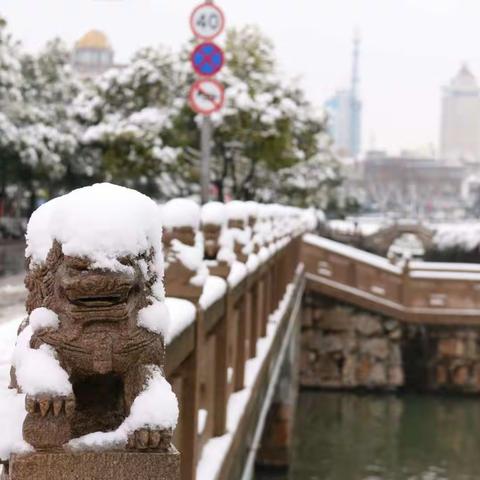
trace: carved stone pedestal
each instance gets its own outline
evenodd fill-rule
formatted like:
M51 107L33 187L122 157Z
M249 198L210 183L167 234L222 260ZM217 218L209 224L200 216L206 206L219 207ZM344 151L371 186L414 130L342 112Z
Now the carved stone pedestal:
M78 453L62 452L35 453L19 455L12 455L10 463L10 471L9 480L133 480L137 479L148 480L180 480L180 454L173 446L171 452L146 453L121 451L89 452Z

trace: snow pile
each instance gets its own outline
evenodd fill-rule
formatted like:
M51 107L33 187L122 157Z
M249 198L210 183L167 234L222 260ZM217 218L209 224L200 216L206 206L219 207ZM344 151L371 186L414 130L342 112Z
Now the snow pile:
M222 278L214 276L209 276L204 286L202 294L199 300L199 305L205 310L207 309L226 294L227 290L227 284Z
M441 250L456 248L467 251L471 251L479 247L480 243L480 224L477 222L454 224L442 224L437 227L437 231L433 239L434 244Z
M202 225L209 225L207 224L222 226L222 227L226 224L227 218L227 213L226 208L224 203L218 202L210 202L202 206L201 215L201 221Z
M257 202L251 201L247 201L246 203L245 201L245 206L248 217L252 217L256 219L258 217L259 211L259 205Z
M23 439L22 428L26 414L25 405L25 396L17 394L14 390L10 390L0 387L0 431L3 433L0 436L0 460L8 460L12 452L21 453L26 453L32 449Z
M64 255L85 257L93 262L93 268L101 268L117 271L126 269L117 259L126 256L137 256L147 253L153 248L155 252L154 266L156 275L161 279L163 272L161 237L161 225L157 218L157 206L152 200L137 191L106 183L78 189L45 203L33 213L28 225L26 256L32 260L34 266L43 264L54 241L60 242Z
M238 201L234 200L226 204L227 217L229 221L230 220L242 221L246 224L248 220L248 211L245 202Z
M27 326L18 337L13 357L13 362L16 372L17 381L22 393L33 395L46 394L64 396L72 394L72 387L67 372L61 367L59 362L56 357L54 349L46 344L37 349L30 348L30 341L33 334L33 330L31 326Z
M129 415L117 430L109 432L96 432L70 441L69 446L75 451L90 450L98 450L125 447L129 435L135 431L142 428L157 429L174 429L177 423L179 412L177 399L171 388L170 384L166 381L158 367L151 366L150 376L143 392L137 396L132 405Z
M171 297L167 297L165 301L171 319L168 331L164 338L166 343L167 344L171 343L177 336L191 324L195 321L196 315L196 306L187 300Z
M162 222L165 228L170 230L171 229L181 227L190 227L194 230L198 230L200 221L200 206L192 200L180 198L177 198L169 201L161 207L161 214Z
M12 361L18 327L23 318L18 318L0 326L0 433L0 459L7 460L12 452L23 452L29 450L28 445L23 441L22 428L23 422L26 414L25 407L25 395L18 394L13 390L8 390L8 385L10 381L10 366Z
M174 238L171 243L171 249L174 256L179 261L188 269L196 273L195 276L190 279L191 284L199 287L203 286L208 276L208 269L203 260L203 246L199 245L191 246L186 245Z
M235 261L232 265L231 270L227 279L229 286L234 287L237 285L247 276L248 272L246 265L240 262Z
M164 301L158 301L153 299L151 304L145 307L138 312L138 318L137 325L146 329L154 333L162 335L165 338L168 333L171 319L170 320L169 311Z
M130 414L124 422L123 426L130 432L134 431L141 428L151 428L174 429L177 423L179 412L177 399L172 390L171 386L162 375L161 370L157 367L152 367L151 376L144 391L136 397L131 407Z
M29 317L29 324L33 332L35 332L40 329L47 329L47 328L55 330L59 327L59 320L58 315L54 312L44 307L40 307L33 310Z

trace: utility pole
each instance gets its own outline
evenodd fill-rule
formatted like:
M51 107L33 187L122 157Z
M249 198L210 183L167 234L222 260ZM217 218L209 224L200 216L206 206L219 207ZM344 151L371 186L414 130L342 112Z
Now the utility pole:
M203 205L209 201L210 177L210 161L211 153L212 131L212 123L210 117L204 114L201 127L201 200Z

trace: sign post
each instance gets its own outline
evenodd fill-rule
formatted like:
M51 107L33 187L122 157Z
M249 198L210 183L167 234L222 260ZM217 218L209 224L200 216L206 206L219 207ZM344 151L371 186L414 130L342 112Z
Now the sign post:
M201 129L201 196L202 204L208 203L209 199L210 175L210 161L211 153L212 131L212 125L210 117L204 114Z
M224 62L224 54L222 49L211 41L223 32L225 25L225 18L221 9L213 4L213 0L206 0L206 2L196 7L193 11L190 18L190 26L196 38L200 41L191 54L191 61L194 71L200 78L192 85L189 95L189 104L192 109L203 116L202 120L200 140L201 146L201 196L202 204L207 203L209 199L210 175L209 177L212 137L213 128L210 115L222 108L224 100L224 89L222 84L212 77L222 69Z

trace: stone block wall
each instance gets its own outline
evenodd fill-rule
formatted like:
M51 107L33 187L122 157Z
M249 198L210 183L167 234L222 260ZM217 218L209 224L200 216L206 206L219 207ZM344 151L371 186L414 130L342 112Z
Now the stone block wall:
M422 326L424 327L407 327L405 334L405 346L410 349L412 345L416 345L415 351L405 355L405 366L408 378L410 371L423 372L422 376L417 378L417 382L408 382L413 387L433 391L447 391L467 393L471 392L476 393L480 392L480 328L474 327Z
M403 385L404 381L401 350L402 328L397 320L368 312L316 294L306 294L304 302L301 339L300 384L306 387L333 388L337 389L370 388L391 390Z

